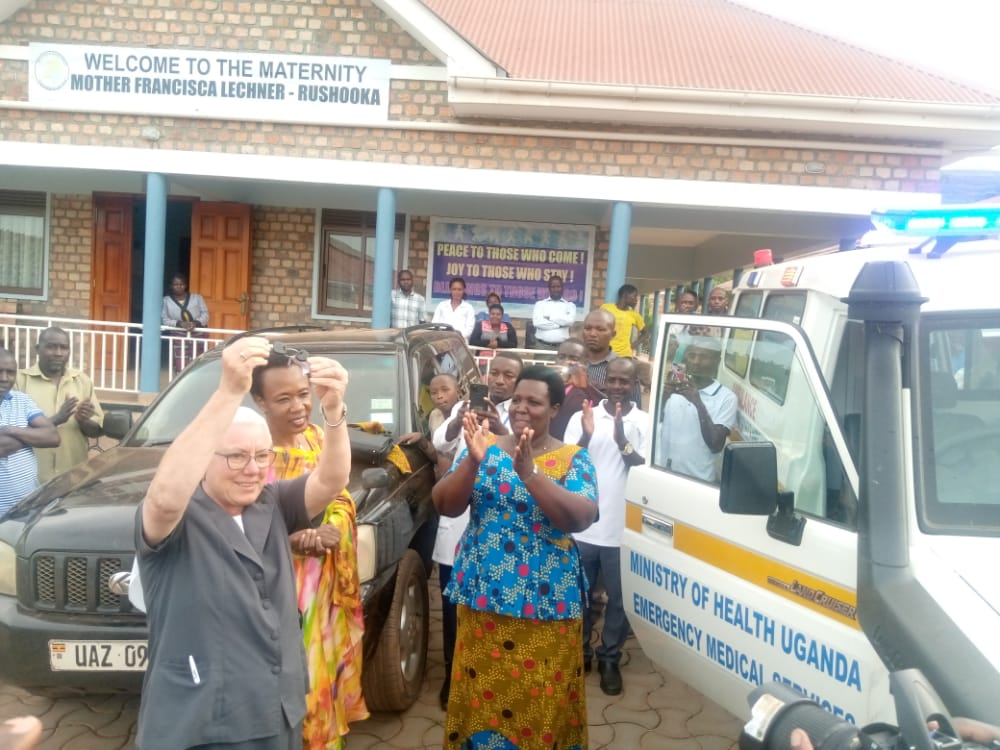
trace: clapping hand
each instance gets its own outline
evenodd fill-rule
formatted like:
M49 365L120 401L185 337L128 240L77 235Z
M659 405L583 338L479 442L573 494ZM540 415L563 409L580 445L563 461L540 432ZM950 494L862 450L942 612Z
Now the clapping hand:
M527 482L535 470L535 466L533 457L532 442L534 434L534 430L526 426L522 432L514 451L513 461L515 470L523 482Z
M79 402L74 413L75 418L80 422L85 422L91 420L95 411L93 403L88 398Z
M595 426L593 408L594 408L589 400L583 400L581 407L581 425L583 434L590 438L593 434Z
M488 444L488 423L486 419L481 424L476 414L470 411L465 414L463 421L464 436L469 455L477 464L483 461Z
M622 414L622 406L620 402L617 402L615 407L614 424L614 439L620 450L623 450L627 442L624 429L624 424Z
M52 417L52 422L56 425L60 425L66 422L73 414L79 402L78 398L74 396L67 396L61 407Z

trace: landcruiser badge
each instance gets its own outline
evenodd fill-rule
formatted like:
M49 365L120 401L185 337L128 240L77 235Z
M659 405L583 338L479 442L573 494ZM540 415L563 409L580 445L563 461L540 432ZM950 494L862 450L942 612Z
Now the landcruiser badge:
M853 620L857 620L857 607L834 597L821 590L805 585L794 579L791 583L783 581L772 576L767 576L768 583L805 600L811 602L842 616Z

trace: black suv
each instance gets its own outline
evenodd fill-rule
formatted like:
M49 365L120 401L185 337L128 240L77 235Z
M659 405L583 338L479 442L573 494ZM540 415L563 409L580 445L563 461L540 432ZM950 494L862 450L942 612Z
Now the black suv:
M220 348L201 356L151 404L131 429L127 412L108 412L104 431L122 440L119 445L58 476L9 511L0 527L0 680L31 689L139 689L146 659L145 618L122 593L116 574L132 570L134 515L165 449L197 413L218 384L221 368ZM427 387L434 374L454 373L464 391L481 376L462 336L447 326L422 325L404 330L262 331L254 334L342 362L350 374L346 405L352 422L379 422L385 430L379 435L351 425L352 467L349 488L357 504L361 582L366 629L364 648L364 692L371 710L401 710L410 706L419 692L426 659L428 632L428 577L437 522L430 495L434 480L433 468L419 449L404 449L411 471L404 474L387 457L396 437L410 431L425 431L431 404Z

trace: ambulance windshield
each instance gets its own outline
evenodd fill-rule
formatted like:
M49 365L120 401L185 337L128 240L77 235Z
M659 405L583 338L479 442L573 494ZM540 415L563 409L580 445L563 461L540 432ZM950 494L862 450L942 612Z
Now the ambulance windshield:
M993 314L975 320L925 319L922 337L923 380L921 412L924 482L923 520L931 530L957 534L1000 534L1000 316Z

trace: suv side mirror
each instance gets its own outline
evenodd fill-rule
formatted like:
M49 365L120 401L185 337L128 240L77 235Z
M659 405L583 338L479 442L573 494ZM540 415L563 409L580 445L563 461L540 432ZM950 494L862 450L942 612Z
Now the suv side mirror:
M132 412L128 410L112 410L105 413L103 424L103 434L109 437L120 440L125 436L132 426Z
M719 504L720 510L725 513L770 516L777 506L778 498L777 463L775 446L769 442L736 442L725 445L721 475Z

